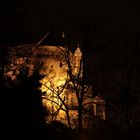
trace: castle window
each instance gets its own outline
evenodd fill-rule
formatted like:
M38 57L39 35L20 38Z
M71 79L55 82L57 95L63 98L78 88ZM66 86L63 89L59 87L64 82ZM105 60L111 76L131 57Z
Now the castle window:
M102 97L96 96L93 101L94 101L93 107L94 115L94 116L98 116L100 118L105 120L105 101L102 99L100 98Z
M59 67L62 67L63 66L62 62L60 62Z
M52 68L53 68L53 65L49 66Z

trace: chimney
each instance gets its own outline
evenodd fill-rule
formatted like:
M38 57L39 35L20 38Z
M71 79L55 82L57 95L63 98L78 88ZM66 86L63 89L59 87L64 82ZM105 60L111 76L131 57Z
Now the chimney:
M63 30L62 34L62 38L65 38L65 34Z

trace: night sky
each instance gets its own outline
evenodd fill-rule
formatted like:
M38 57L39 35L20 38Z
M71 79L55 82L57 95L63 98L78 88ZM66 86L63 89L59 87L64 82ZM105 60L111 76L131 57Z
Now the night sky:
M60 1L54 0L49 1L43 0L27 0L1 0L0 5L0 39L1 44L8 44L17 43L19 44L27 42L32 42L36 40L41 38L46 32L51 31L55 31L53 32L65 30L70 32L70 36L77 41L81 32L81 28L77 28L83 23L83 16L86 10L86 17L89 21L93 17L95 22L103 27L103 33L105 37L109 37L106 39L110 40L119 38L121 33L125 30L133 36L139 33L140 29L139 24L140 26L140 20L139 16L140 10L137 3L129 3L126 1L120 1L115 2L110 0L105 1L101 0L96 1L88 0L85 1L81 0L72 0L68 1L64 0L58 0Z

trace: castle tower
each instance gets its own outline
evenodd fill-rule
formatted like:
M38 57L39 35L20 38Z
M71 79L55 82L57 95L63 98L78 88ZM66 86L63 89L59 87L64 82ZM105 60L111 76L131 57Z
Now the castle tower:
M82 69L82 65L79 63L81 63L82 55L82 53L80 49L79 44L78 45L78 46L74 54L74 74L78 74L80 69L80 64ZM82 71L81 70L81 72L82 72Z

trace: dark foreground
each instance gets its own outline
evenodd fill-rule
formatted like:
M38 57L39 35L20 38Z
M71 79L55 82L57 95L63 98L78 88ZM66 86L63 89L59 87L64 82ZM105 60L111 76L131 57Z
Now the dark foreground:
M78 130L71 130L67 128L58 128L54 126L48 126L45 128L36 129L22 128L22 130L19 126L19 128L14 128L13 126L13 129L9 130L9 128L1 130L2 134L2 136L1 134L3 140L12 139L17 140L15 139L22 140L22 139L26 140L30 139L31 140L35 139L36 140L73 140L139 140L140 138L140 134L134 134L122 132L115 130L107 128L101 129L95 131L93 130L91 131L83 130L79 132Z

